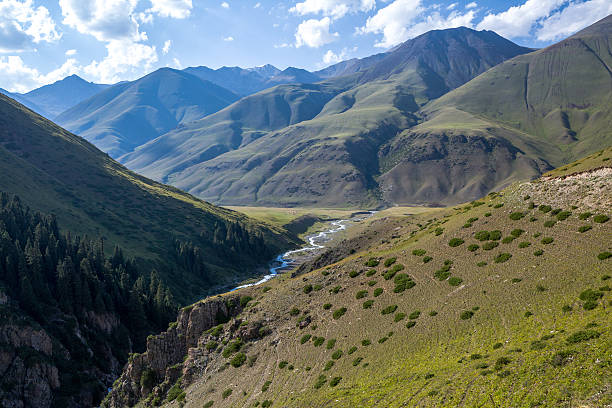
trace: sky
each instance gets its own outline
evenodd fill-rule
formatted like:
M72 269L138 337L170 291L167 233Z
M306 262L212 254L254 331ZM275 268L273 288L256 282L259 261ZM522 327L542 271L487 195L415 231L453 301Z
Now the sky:
M292 66L313 71L346 59L366 56L381 52L430 30L465 26L478 30L491 30L521 45L537 48L546 46L570 35L612 13L612 0L277 0L0 0L0 87L12 92L25 92L76 73L91 82L112 83L124 80L133 80L161 67L181 68L204 65L213 68L232 66L250 67L271 64L281 69Z

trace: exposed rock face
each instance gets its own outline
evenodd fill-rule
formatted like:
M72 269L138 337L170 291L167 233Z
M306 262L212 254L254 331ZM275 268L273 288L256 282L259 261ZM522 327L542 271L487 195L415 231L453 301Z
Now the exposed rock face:
M182 309L175 323L171 324L167 331L156 336L150 336L147 340L147 347L146 352L131 357L121 376L115 383L103 405L116 408L132 406L152 392L157 395L162 395L183 375L184 381L188 381L195 375L205 369L207 361L205 345L207 336L206 331L225 321L238 312L238 299L234 297L215 297L196 304L192 307ZM248 325L240 329L245 337L255 336L255 329Z

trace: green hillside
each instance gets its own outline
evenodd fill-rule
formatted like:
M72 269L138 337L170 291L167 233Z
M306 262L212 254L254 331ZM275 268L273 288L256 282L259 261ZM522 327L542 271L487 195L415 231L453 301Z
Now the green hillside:
M380 217L352 233L354 241L376 236L372 247L326 267L294 278L286 275L259 286L210 298L184 309L169 330L150 339L147 352L131 359L103 406L236 407L539 407L604 407L612 403L611 344L612 220L612 167L604 161L609 151L581 163L583 172L562 178L544 178L518 184L474 202L406 217ZM162 351L168 344L178 344L171 354Z
M227 205L354 206L376 205L382 202L376 178L379 172L378 154L381 147L401 131L416 124L415 112L425 103L464 83L502 61L530 51L491 32L459 28L430 32L409 41L375 62L364 60L365 69L348 70L350 75L335 77L317 84L279 86L245 98L215 114L159 137L120 159L128 167L150 177L169 183L210 201Z
M265 264L283 249L293 245L291 238L281 231L254 221L241 214L213 206L171 187L156 183L129 171L83 139L72 134L30 111L4 95L0 96L0 191L18 195L26 205L48 214L55 214L64 229L96 239L104 238L107 254L117 245L121 246L129 257L138 257L145 266L158 268L163 282L168 285L179 302L183 303L200 297L213 287L219 287L253 273L255 267ZM191 245L203 267L194 269L182 263L179 248L186 244Z
M544 172L571 162L612 143L612 137L609 130L612 124L612 74L610 70L612 59L608 51L612 38L612 15L560 43L538 51L516 57L497 66L457 89L432 102L422 110L423 123L400 134L380 153L384 172L380 181L386 200L404 204L436 201L448 204L460 199L467 200L503 187L514 181L535 177ZM436 179L428 175L436 173Z

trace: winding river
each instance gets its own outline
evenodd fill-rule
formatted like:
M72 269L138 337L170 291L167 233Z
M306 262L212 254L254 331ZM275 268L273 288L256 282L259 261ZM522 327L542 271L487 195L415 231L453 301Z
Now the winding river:
M278 255L269 268L269 273L256 282L242 285L235 287L231 291L247 287L256 286L264 283L274 278L283 270L295 267L306 259L315 256L325 248L325 244L334 238L334 236L340 232L345 230L353 224L359 223L375 214L375 211L355 213L351 218L346 219L330 221L328 228L315 234L310 235L306 237L307 245L299 249L288 251L282 254Z

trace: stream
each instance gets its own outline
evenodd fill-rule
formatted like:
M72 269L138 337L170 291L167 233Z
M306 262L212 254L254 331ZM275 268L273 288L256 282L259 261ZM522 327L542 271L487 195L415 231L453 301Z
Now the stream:
M366 212L356 212L351 218L338 220L329 221L329 228L306 237L307 244L303 247L295 250L288 251L277 256L269 268L269 273L256 282L242 285L235 287L231 291L247 287L256 286L264 283L276 277L281 271L291 269L323 252L322 250L326 248L325 244L332 240L336 234L347 229L350 226L361 222L375 214L376 211L368 211Z

